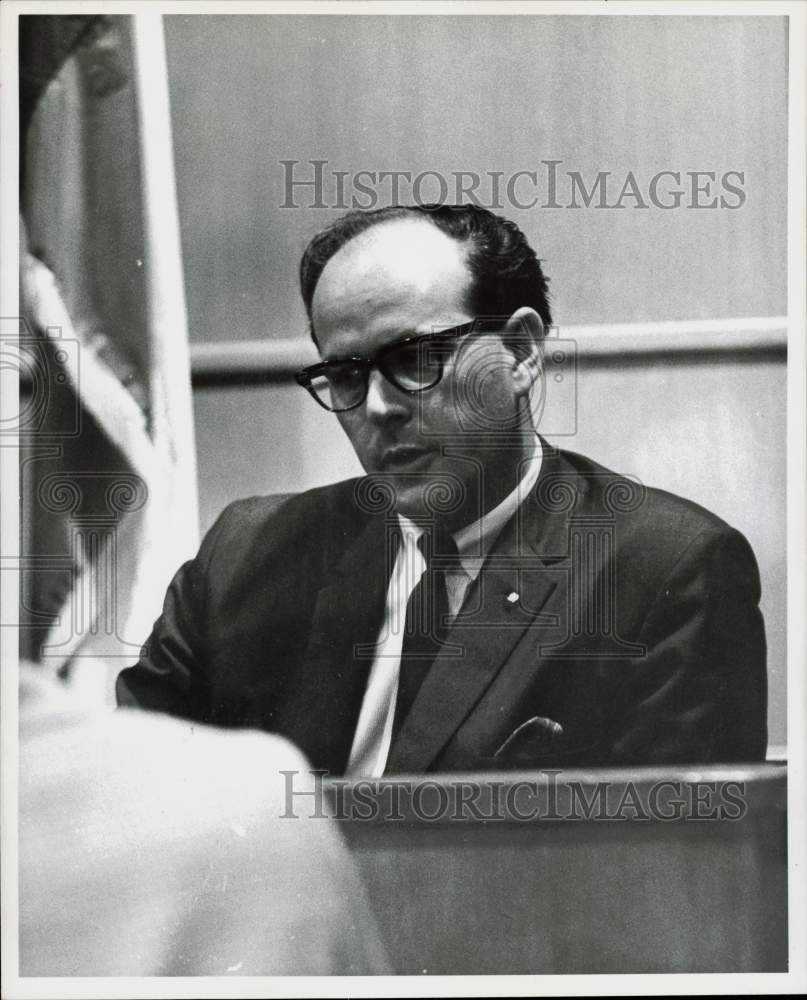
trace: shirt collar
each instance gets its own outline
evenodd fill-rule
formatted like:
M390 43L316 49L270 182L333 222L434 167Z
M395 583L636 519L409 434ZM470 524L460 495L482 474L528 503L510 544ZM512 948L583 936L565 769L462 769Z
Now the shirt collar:
M473 580L477 577L487 555L504 527L535 486L541 470L543 453L539 438L532 456L527 465L522 478L513 491L494 508L475 521L452 534L457 545L461 565L466 574ZM404 538L411 544L416 544L424 529L399 513L399 521Z

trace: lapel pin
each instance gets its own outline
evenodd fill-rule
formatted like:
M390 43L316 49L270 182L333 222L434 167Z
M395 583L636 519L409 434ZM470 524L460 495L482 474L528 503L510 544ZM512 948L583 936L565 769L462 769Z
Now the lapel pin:
M506 598L506 608L509 610L516 606L519 600L519 595L516 591L511 591Z

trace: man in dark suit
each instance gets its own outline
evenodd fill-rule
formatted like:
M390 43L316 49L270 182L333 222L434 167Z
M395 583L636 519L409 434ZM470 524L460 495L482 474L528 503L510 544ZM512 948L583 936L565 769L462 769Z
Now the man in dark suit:
M296 742L315 766L352 775L533 766L631 765L762 759L766 743L765 643L756 562L744 536L693 503L627 480L579 455L551 449L536 433L536 389L542 377L542 342L551 318L541 264L517 227L480 208L390 208L346 216L312 241L301 263L302 292L322 361L297 376L318 402L336 413L368 475L279 502L260 497L230 505L207 536L196 559L179 570L139 664L121 672L119 701L223 725L264 727Z

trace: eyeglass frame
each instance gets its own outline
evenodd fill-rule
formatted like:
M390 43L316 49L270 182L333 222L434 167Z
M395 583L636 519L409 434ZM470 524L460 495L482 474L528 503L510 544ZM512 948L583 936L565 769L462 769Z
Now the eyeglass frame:
M371 358L364 358L355 356L319 362L302 369L294 374L294 378L301 387L307 390L319 405L328 412L335 413L348 412L359 407L365 402L369 389L369 372L376 367L386 379L396 388L409 395L415 395L436 387L443 378L447 358L440 362L439 374L435 381L428 385L413 389L399 384L394 377L383 365L382 360L385 355L409 344L432 340L457 339L480 329L484 324L478 317L468 322L431 333L410 335L383 347ZM314 378L325 373L333 366L351 364L361 366L364 379L364 390L360 399L352 405L336 410L326 404L317 394L311 384Z

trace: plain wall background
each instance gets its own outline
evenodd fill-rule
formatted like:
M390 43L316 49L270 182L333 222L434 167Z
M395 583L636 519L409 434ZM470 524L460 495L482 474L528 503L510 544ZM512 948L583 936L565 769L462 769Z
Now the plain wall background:
M311 208L284 209L284 160L296 159L301 177L314 175L306 161L325 158L329 170L477 171L545 171L541 160L562 160L561 170L578 170L590 186L599 170L610 170L619 183L630 169L645 188L657 171L744 171L747 200L741 209L507 209L547 264L558 324L777 315L785 313L786 153L786 21L781 17L397 16L172 16L165 19L191 334L197 340L303 336L305 325L296 289L297 262L308 239L341 211ZM523 180L515 193L525 199L531 187ZM311 204L310 192L299 191L299 204Z
M191 340L205 342L305 337L305 320L296 285L298 258L308 239L341 211L311 208L285 209L282 159L298 159L300 176L311 177L310 159L326 159L331 170L498 171L536 170L544 185L543 159L562 160L560 170L578 170L589 188L599 170L611 170L618 191L629 169L644 189L657 171L744 171L745 204L731 209L501 209L522 227L546 265L561 335L576 324L718 319L783 315L786 310L786 20L778 17L210 17L173 16L165 18ZM694 355L580 360L576 381L577 433L554 442L702 503L748 535L760 561L769 647L771 744L785 741L785 364L768 356ZM354 474L359 468L335 421L287 380L257 386L195 390L202 527L231 500L251 493L297 490ZM309 207L313 195L300 188L297 203Z

